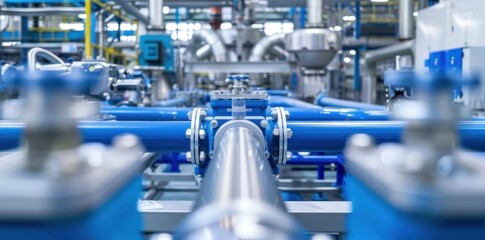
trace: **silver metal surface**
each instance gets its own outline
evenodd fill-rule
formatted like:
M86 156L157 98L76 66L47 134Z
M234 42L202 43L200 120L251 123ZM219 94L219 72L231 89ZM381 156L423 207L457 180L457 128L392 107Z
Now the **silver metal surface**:
M202 186L201 193L194 207L197 209L209 204L218 203L222 204L237 200L246 199L261 202L265 202L278 207L284 210L284 205L276 186L269 162L265 154L265 147L266 143L263 135L257 127L252 129L240 126L235 126L220 132L216 133L216 139L221 139L215 143L214 156L206 173ZM248 122L246 121L237 121L240 122Z
M310 27L322 27L323 25L323 1L321 0L307 0L308 21L307 26Z
M28 53L28 57L27 62L29 71L31 71L31 72L36 70L36 66L37 56L41 56L55 63L59 63L63 65L65 64L64 61L50 51L40 48L32 48Z
M404 39L410 39L414 38L415 34L415 28L414 30L415 23L414 10L415 12L414 5L415 0L400 0L399 3L399 38Z
M309 28L305 29L299 29L287 35L286 42L286 50L295 54L298 62L298 66L313 69L324 69L329 64L336 54L342 47L341 37L338 33L322 28Z
M9 7L7 8L2 8L2 15L28 16L50 16L54 15L67 16L77 16L86 12L84 7L59 7L37 8L17 8Z
M214 237L220 239L296 239L301 237L303 232L298 224L286 214L285 207L280 194L276 187L276 183L268 160L265 154L265 139L260 129L252 123L243 120L229 123L226 128L221 127L216 134L214 156L207 169L198 198L193 207L195 212L187 218L176 233L176 237L180 239L210 239ZM243 229L258 229L258 231L247 231Z
M149 19L144 15L135 7L131 5L128 1L124 0L114 0L122 9L124 11L130 15L133 16L146 26L150 25Z
M185 68L185 73L250 73L291 73L291 65L287 62L240 62L236 63L226 62L187 62Z
M148 11L149 9L149 15L150 27L153 29L161 29L164 27L163 12L163 5L164 1L162 0L149 0L149 6Z
M216 62L225 62L227 59L227 50L225 45L222 40L216 32L212 30L203 30L195 31L190 42L190 46L197 47L191 50L194 56L197 56L197 52L201 48L197 46L199 46L203 47L208 44L210 46L211 52L213 57ZM207 53L203 54L199 52L199 55L207 58ZM201 43L205 43L202 46ZM205 52L207 50L207 46L206 48Z
M277 46L284 46L286 35L286 34L281 33L279 34L275 34L262 38L253 48L250 55L249 60L251 62L260 62L264 60L264 56L269 53L272 53L274 47ZM279 55L284 55L284 53L283 53ZM288 54L287 52L286 55Z
M317 233L346 233L346 224L345 220L347 216L351 211L351 203L342 201L334 202L323 202L294 201L290 202L284 202L289 213L310 232ZM142 214L143 220L143 232L167 232L172 233L187 215L191 213L193 204L191 201L139 201L138 208Z

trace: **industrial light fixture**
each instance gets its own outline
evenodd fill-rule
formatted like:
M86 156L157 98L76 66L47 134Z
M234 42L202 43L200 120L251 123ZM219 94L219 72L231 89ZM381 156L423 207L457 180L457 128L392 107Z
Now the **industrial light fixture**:
M380 3L388 2L390 0L371 0L371 2L375 2Z

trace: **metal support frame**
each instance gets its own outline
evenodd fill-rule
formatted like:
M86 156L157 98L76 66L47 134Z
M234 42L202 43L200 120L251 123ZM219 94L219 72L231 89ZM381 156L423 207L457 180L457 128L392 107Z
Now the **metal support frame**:
M288 212L310 232L319 233L346 233L346 218L351 212L351 203L343 201L337 202L328 202L322 201L318 202L300 201L294 201L290 202L285 202ZM142 213L143 221L143 231L147 233L160 232L174 232L178 225L186 216L192 212L193 201L142 201L138 202L138 210Z

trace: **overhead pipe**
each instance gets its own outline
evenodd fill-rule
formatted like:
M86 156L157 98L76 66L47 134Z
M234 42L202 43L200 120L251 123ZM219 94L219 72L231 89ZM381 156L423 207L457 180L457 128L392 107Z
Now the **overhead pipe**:
M284 49L282 53L281 51L273 48L280 45L284 46L285 42L286 34L280 33L279 34L275 34L268 36L265 37L258 42L253 48L250 55L249 61L252 62L259 62L264 60L263 57L269 52L275 54L275 52L278 57L286 57L286 58L290 55Z
M204 30L206 29L194 32L190 45L196 46L198 42L205 42L206 45L196 50L196 57L205 57L203 58L213 55L216 62L227 62L227 50L225 45L221 39L217 34L217 33L211 30ZM211 50L209 55L209 49Z
M134 16L137 19L142 23L147 26L150 25L150 21L149 20L146 16L140 13L138 9L131 5L125 0L114 0L122 9L124 11L130 15Z

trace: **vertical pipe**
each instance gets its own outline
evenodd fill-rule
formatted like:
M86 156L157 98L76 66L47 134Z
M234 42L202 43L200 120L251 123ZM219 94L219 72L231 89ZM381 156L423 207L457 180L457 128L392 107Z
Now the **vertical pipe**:
M321 0L307 0L308 20L308 27L322 27L323 25L323 1Z
M92 58L93 56L93 51L91 42L92 38L92 18L91 20L92 14L91 15L92 5L92 0L85 0L85 16L86 14L85 23L85 28L84 26L85 34L85 58Z
M413 17L414 9L414 0L400 0L399 3L399 38L402 39L410 39L414 38L414 15Z
M356 49L356 53L354 57L354 90L356 93L360 93L361 87L361 80L360 57L360 49Z
M355 18L356 16L355 27L354 36L356 39L360 39L361 37L361 5L360 0L356 0L355 3Z
M149 3L149 20L151 29L157 30L162 29L164 28L163 13L163 0L150 0Z
M303 7L301 7L300 10L300 23L299 27L300 29L305 28L306 22L306 9Z

